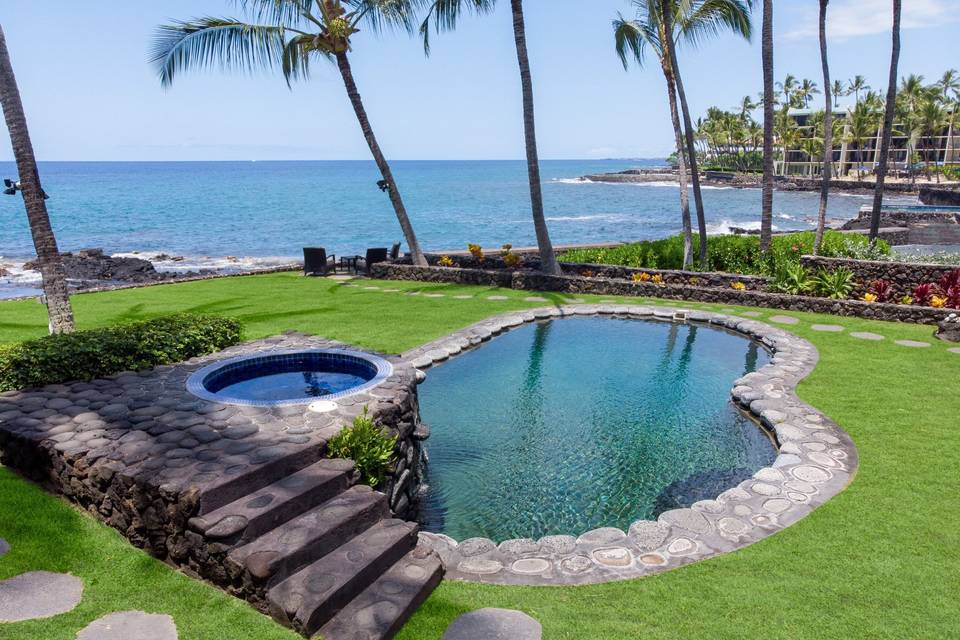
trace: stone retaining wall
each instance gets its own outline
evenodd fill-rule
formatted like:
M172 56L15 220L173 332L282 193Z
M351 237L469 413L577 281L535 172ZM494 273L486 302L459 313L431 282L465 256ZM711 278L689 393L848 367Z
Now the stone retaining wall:
M725 304L734 304L894 321L928 324L936 324L946 318L952 311L926 307L862 302L858 300L839 300L747 290L741 291L728 288L665 283L661 285L614 278L571 276L551 276L528 270L504 271L432 267L412 267L407 265L384 263L373 266L373 277L381 279L409 280L471 284L485 277L491 282L502 282L499 286L512 289L577 294L647 297Z
M866 293L873 281L880 279L889 281L893 286L897 297L911 295L913 290L917 285L925 283L936 283L945 275L960 268L956 266L882 261L873 261L803 256L800 262L813 272L821 268L832 270L842 267L852 271L857 284L855 292L859 295Z

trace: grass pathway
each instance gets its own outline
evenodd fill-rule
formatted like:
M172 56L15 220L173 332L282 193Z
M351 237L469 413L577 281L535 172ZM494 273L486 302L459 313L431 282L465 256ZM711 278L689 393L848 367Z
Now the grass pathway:
M746 549L659 576L628 582L577 588L506 588L445 581L400 634L400 640L437 640L455 616L484 606L522 610L542 622L546 640L762 638L773 639L872 638L954 638L960 614L960 466L954 453L960 446L960 348L933 339L930 327L772 310L689 303L686 308L724 311L771 322L776 315L798 320L783 327L815 343L822 357L818 367L799 389L802 398L830 415L853 436L862 458L858 475L850 488L801 522ZM575 301L567 296L425 283L360 281L361 287L339 286L335 281L278 274L74 296L78 321L82 328L188 310L232 315L245 323L248 339L295 328L387 352L401 352L499 312ZM185 640L297 638L235 599L177 573L132 547L116 532L0 468L0 536L11 542L12 550L0 559L0 580L30 570L69 572L85 580L84 598L76 609L62 616L0 628L0 636L29 640L73 640L79 630L97 618L120 609L170 614ZM42 306L27 301L0 303L0 343L44 335L46 323ZM837 325L842 331L817 332L813 325ZM607 297L580 296L584 301L624 301ZM897 341L926 342L927 348L905 346ZM675 301L642 300L644 304L680 304Z

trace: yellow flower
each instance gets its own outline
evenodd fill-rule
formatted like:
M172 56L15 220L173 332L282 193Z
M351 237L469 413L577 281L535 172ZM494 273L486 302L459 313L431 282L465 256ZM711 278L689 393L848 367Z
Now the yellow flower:
M449 256L445 255L440 258L438 262L439 266L446 267L451 267L456 266L454 262Z
M946 306L947 300L946 298L938 296L932 296L930 305L935 308L943 308Z
M650 274L645 272L641 272L632 274L632 280L635 282L648 282L651 278Z
M746 290L746 285L741 282L738 281L731 283L731 288L738 291L742 291Z
M652 282L655 284L663 284L663 279L662 275L658 274L652 276Z
M873 303L877 301L878 297L876 294L872 293L866 293L863 297L863 301L870 303Z

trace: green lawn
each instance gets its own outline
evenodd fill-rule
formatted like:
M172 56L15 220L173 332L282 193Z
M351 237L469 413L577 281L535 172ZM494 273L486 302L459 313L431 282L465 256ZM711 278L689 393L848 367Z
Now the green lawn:
M455 615L476 608L494 606L522 609L542 621L545 639L712 638L957 638L960 605L960 466L954 453L960 445L960 357L938 341L925 350L894 345L893 339L931 340L932 328L789 312L803 322L788 329L816 343L822 361L799 390L804 399L833 417L853 436L861 455L859 474L849 489L797 524L749 548L662 575L629 582L577 588L507 588L444 582L401 633L402 640L436 640ZM250 338L294 328L389 352L399 352L485 317L506 310L543 305L522 301L530 293L412 283L362 282L381 289L372 291L286 274L210 281L73 297L79 325L88 327L189 309L234 315L244 321ZM293 637L239 602L180 575L129 547L118 534L7 474L0 475L0 535L12 541L15 550L0 561L0 579L30 569L68 570L86 579L87 594L77 611L43 622L0 627L0 638L71 639L89 619L128 607L173 614L184 640L260 639ZM0 343L44 334L44 310L34 302L0 303ZM889 339L880 343L865 342L846 335L812 332L810 324L819 322L883 334ZM387 288L445 293L445 299L383 292ZM494 293L511 297L506 301L485 300ZM456 294L476 294L473 300L453 300ZM762 319L782 312L761 309Z

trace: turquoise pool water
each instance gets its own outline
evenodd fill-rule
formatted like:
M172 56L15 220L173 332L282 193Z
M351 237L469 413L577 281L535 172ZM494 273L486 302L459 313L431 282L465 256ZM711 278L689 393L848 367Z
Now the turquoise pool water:
M462 539L479 536L500 540L556 534L577 534L603 526L627 528L634 520L655 518L659 513L715 496L773 462L776 452L767 435L733 408L729 394L735 379L766 364L771 356L754 342L717 329L672 323L624 319L581 317L525 325L429 371L420 389L421 416L430 425L428 487L420 512L424 529Z

